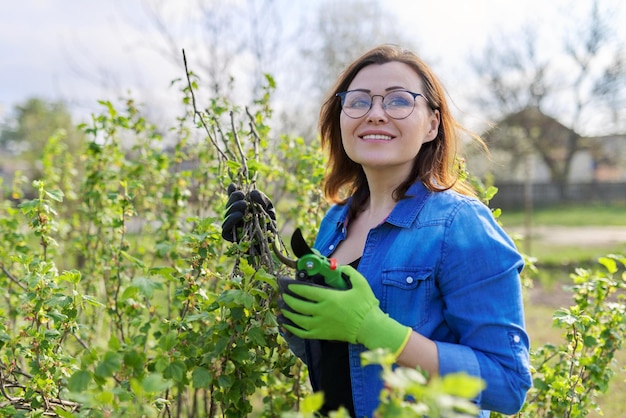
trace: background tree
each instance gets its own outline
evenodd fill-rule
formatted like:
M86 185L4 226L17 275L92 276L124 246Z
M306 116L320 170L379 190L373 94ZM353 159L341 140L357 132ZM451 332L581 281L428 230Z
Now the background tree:
M299 110L288 109L280 114L281 128L310 139L315 137L318 112L324 96L345 66L367 50L381 43L396 43L412 49L416 47L415 42L407 38L399 27L393 24L397 18L377 0L351 0L340 2L325 0L318 5L300 40L297 50L302 66L296 70L289 81L288 90L296 89L304 100L299 101ZM302 115L310 115L304 119Z
M183 48L204 90L198 94L207 94L211 97L223 97L237 104L245 104L261 98L266 73L275 78L277 87L271 102L274 115L271 122L272 126L282 133L302 136L309 141L315 138L317 118L321 98L346 63L377 43L400 43L409 47L415 46L394 23L397 19L379 0L350 0L339 3L327 0L318 2L296 3L280 2L276 0L216 1L197 0L189 2L185 7L162 0L151 0L144 3L143 9L149 23L148 31L154 34L141 44L129 45L130 49L149 48L155 51L169 64L182 68L182 53ZM127 15L128 24L139 26L136 18Z
M248 0L244 2L232 1L209 2L198 0L191 2L184 8L162 0L157 0L146 3L144 9L153 30L157 36L148 46L156 51L165 59L179 68L182 63L182 49L187 50L188 58L193 59L194 69L211 95L224 97L239 103L246 103L250 101L249 93L242 96L244 90L251 92L253 99L258 99L265 81L263 74L274 73L280 63L280 54L281 40L284 36L283 26L276 2L272 0ZM241 81L250 82L250 89L242 89L241 86L249 87ZM233 92L236 77L238 90Z
M0 127L0 146L3 150L3 165L11 159L23 161L30 171L30 177L34 178L41 170L40 161L43 155L44 148L50 137L57 133L62 137L62 141L69 152L77 150L84 139L84 134L78 130L73 122L72 117L65 103L61 101L49 102L39 98L30 98L22 104L16 106L13 111L14 116Z
M492 148L502 148L511 153L511 159L520 159L527 148L514 145L520 141L519 132L524 132L523 139L544 162L549 171L552 182L557 185L560 193L564 198L574 155L585 147L583 137L592 133L599 134L623 130L624 102L626 95L626 69L624 57L626 52L613 36L609 23L609 10L600 10L598 3L594 1L584 23L576 22L575 31L564 38L562 53L557 55L547 54L544 45L550 43L540 38L535 30L527 29L521 43L518 38L507 38L490 41L481 57L473 60L473 69L481 76L484 85L479 96L479 102L500 124L487 135ZM567 136L554 135L554 120L569 128Z

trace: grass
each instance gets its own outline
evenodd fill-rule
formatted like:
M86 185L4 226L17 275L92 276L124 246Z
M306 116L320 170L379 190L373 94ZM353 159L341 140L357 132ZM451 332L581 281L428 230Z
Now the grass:
M613 245L591 246L586 246L578 244L566 245L556 245L549 243L542 242L541 240L534 240L531 246L531 250L525 252L537 258L540 266L551 268L565 268L577 266L587 266L594 263L598 258L611 253L626 254L626 242L620 243Z
M626 203L613 203L604 205L597 204L583 205L562 205L539 208L535 208L532 212L532 225L564 226L626 226ZM525 223L526 215L524 210L503 210L500 219L504 225L511 227L522 227Z
M626 254L626 242L601 245L585 245L585 242L562 243L558 245L538 237L532 240L530 255L539 255L539 274L536 285L547 295L539 302L527 301L526 306L527 328L534 348L549 343L557 344L563 341L562 330L552 327L552 315L557 308L567 306L574 303L560 289L569 282L569 275L577 266L592 267L598 266L595 261L598 257L611 253ZM615 205L562 206L538 209L532 214L532 226L566 226L570 227L593 226L615 226L626 227L626 204L613 204ZM626 416L626 369L626 348L616 354L615 375L610 383L608 391L597 400L604 415L594 411L588 417L617 417ZM523 211L504 211L500 219L505 228L523 226L525 218Z

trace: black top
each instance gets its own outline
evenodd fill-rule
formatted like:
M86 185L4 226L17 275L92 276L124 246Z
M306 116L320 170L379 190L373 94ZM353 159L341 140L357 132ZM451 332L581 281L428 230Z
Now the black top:
M319 369L321 390L324 392L324 404L321 410L319 411L322 416L328 416L329 412L338 410L341 405L349 411L351 417L355 417L350 376L348 342L320 340L321 354ZM357 270L360 258L349 264Z

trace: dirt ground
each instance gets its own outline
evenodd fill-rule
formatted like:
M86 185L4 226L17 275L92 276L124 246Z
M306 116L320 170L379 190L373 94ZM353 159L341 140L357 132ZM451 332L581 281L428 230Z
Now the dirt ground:
M588 226L574 227L552 226L534 226L531 230L531 237L536 240L542 240L543 242L558 245L574 245L578 243L582 246L607 246L622 243L626 243L626 225L622 226ZM507 232L519 234L525 236L525 231L523 227L507 229Z

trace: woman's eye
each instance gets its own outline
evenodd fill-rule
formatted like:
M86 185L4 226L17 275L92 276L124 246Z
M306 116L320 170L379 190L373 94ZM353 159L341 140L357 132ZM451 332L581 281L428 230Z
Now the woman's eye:
M387 106L398 107L403 107L410 106L411 102L407 96L403 95L390 95L385 98L385 103L386 101Z
M347 104L347 106L351 108L369 108L370 104L370 101L363 98L358 98L350 100Z

